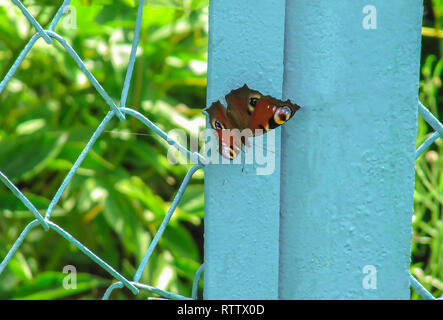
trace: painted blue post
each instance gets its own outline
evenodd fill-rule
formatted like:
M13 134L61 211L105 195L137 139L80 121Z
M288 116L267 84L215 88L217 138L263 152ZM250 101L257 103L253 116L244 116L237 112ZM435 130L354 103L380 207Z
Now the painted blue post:
M205 245L204 299L278 299L278 287L280 175L280 149L281 131L276 129L275 169L271 175L257 175L255 165L246 164L242 172L242 165L209 165L205 167ZM285 0L211 0L209 10L209 43L207 104L223 98L230 91L246 84L250 87L280 99L282 89L283 71Z
M282 164L279 299L409 299L409 274L411 230L411 220L413 208L414 172L422 10L422 1L412 0L352 0L346 1L287 1L286 19L284 97L292 99L304 108L282 130Z

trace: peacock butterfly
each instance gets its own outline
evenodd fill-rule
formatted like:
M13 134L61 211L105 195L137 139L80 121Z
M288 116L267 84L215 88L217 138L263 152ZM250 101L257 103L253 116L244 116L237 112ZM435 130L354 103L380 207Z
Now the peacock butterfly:
M283 124L289 120L300 107L296 104L291 103L289 100L283 101L279 100L268 95L263 95L259 92L251 89L245 84L243 87L233 90L225 97L228 106L226 110L219 101L212 103L210 107L205 109L209 117L211 127L217 132L219 143L219 152L223 157L233 160L240 152L243 144L249 147L248 136L258 136Z

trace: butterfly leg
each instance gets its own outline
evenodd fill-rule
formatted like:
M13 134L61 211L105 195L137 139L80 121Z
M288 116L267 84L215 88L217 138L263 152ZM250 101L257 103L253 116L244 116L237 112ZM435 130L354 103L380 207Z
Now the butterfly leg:
M246 157L246 152L243 147L241 150L243 154L241 155L242 157L241 156L242 166L242 173L244 172Z

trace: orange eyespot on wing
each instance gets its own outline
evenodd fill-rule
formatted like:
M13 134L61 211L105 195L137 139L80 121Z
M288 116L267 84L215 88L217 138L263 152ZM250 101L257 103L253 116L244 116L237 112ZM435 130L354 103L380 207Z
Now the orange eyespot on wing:
M227 110L227 114L231 121L238 125L238 129L242 130L248 127L249 118L253 113L257 103L262 96L260 92L251 89L245 84L243 87L233 90L225 96L226 101L228 105Z
M209 116L210 126L215 130L230 129L234 128L231 122L228 118L226 112L226 110L220 102L221 101L217 101L213 103L212 103L210 107L203 110L206 111Z
M219 153L224 157L228 159L232 160L237 157L237 155L241 152L242 144L243 144L241 138L236 130L231 130L226 129L222 130L216 130L219 137Z
M236 130L231 130L234 129L233 126L226 113L226 110L221 103L218 101L213 103L210 107L204 110L208 113L211 127L215 130L218 136L219 142L219 153L224 157L228 159L232 160L240 153L242 146L242 141L240 136Z
M263 131L258 131L255 135L261 134L273 129L283 124L289 120L300 107L296 104L292 104L289 100L285 101L281 101L267 96L263 96L257 103L253 113L252 114L249 119L248 126L253 132L256 132L255 130L261 129Z
M263 134L287 122L301 108L296 104L292 103L288 100L284 101L274 98L268 95L264 96L260 92L251 89L245 84L243 87L233 90L225 96L228 106L226 110L219 101L215 102L208 108L204 110L209 114L211 127L216 130L219 138L219 151L225 158L234 159L241 150L243 144L249 146L247 139L251 136L255 136ZM251 132L245 135L245 131Z
M250 89L246 84L242 87L232 91L225 97L228 104L227 111L227 115L231 122L237 125L240 130L248 128L252 130L255 135L259 135L275 128L289 120L300 107L290 102L289 100L285 101L279 100L270 96L263 96L260 92Z

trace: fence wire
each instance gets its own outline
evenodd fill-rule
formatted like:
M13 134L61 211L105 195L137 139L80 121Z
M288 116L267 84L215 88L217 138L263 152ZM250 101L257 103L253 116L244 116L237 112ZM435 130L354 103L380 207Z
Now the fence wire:
M192 297L186 297L182 295L170 292L139 282L140 278L148 263L151 255L159 241L181 198L193 174L204 166L204 158L196 152L191 152L168 135L142 114L126 106L126 101L132 76L140 33L144 4L144 0L139 0L133 41L120 101L120 108L116 104L95 78L75 51L63 37L54 32L56 26L65 11L66 7L70 4L70 0L64 0L50 23L49 29L45 31L20 0L11 0L14 4L18 6L27 19L36 28L36 33L32 36L3 79L0 83L0 95L38 39L43 38L48 44L52 44L54 39L61 44L73 59L111 109L104 118L69 171L50 203L43 218L35 207L19 189L0 170L0 179L12 192L31 212L35 218L24 229L3 260L0 265L0 276L31 230L40 225L46 231L52 229L72 244L115 278L117 281L108 287L102 299L108 299L113 289L126 287L134 294L138 294L142 290L159 295L166 298L179 300L196 299L199 279L204 268L202 264L196 273L193 282ZM134 276L132 281L129 280L84 245L61 227L50 220L52 212L77 170L111 119L116 116L123 122L127 115L134 117L151 129L169 144L177 149L190 159L196 159L196 163L187 173L171 205L167 214L163 220Z
M47 209L43 218L36 208L12 182L0 170L0 179L11 191L31 212L36 217L24 229L7 254L0 265L0 275L4 270L31 230L39 225L46 231L52 229L76 247L114 277L117 281L108 287L102 299L108 299L114 289L126 287L134 294L138 294L140 290L148 291L166 298L179 300L196 299L199 280L204 269L203 263L195 274L192 289L192 297L187 297L138 282L148 263L151 255L159 241L181 198L193 174L198 170L204 167L204 157L196 152L191 152L168 135L141 113L125 106L131 80L140 33L143 12L144 0L139 0L134 37L128 65L120 100L119 108L88 69L76 52L63 37L54 32L56 26L63 14L66 7L70 4L70 0L64 0L51 22L48 30L44 30L38 22L27 9L20 0L11 0L18 7L36 30L36 34L32 36L3 79L0 83L0 95L38 39L43 38L48 44L52 44L54 39L59 42L75 61L79 67L111 109L96 130L68 173L52 200ZM197 159L197 163L188 171L173 201L169 210L147 250L131 282L62 228L50 220L52 212L70 181L94 144L112 118L116 115L121 121L125 121L126 115L133 116L144 124L190 159ZM422 143L416 151L416 159L437 139L443 135L443 126L439 120L433 116L431 112L419 102L418 111L428 124L436 131ZM410 284L422 298L427 300L440 299L433 296L414 276L410 275Z
M418 104L418 111L419 113L435 132L431 135L417 148L416 153L416 159L418 159L423 152L434 142L441 136L443 136L443 126L439 120L420 102ZM423 299L427 300L431 300L442 299L443 297L442 295L440 298L436 298L414 277L411 273L410 278L410 284Z

